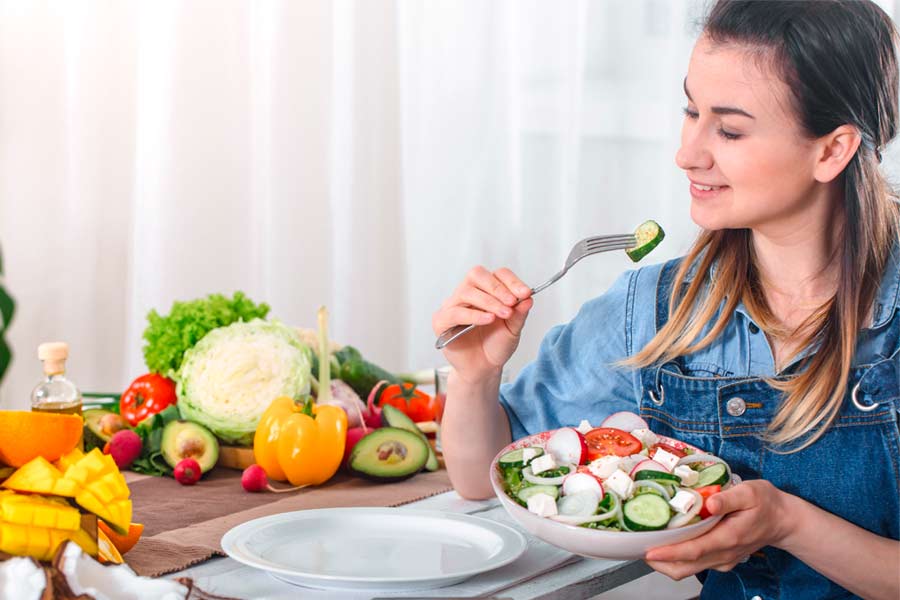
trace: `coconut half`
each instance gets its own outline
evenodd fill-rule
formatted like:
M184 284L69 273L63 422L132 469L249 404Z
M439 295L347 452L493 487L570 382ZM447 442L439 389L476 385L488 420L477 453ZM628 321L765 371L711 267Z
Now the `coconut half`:
M34 559L22 557L16 557L0 562L0 598L7 600L52 600L54 596L51 580L44 568Z
M53 564L64 577L73 595L88 595L97 600L186 600L190 589L175 581L137 576L127 565L104 566L88 555L76 543L66 542L59 550Z

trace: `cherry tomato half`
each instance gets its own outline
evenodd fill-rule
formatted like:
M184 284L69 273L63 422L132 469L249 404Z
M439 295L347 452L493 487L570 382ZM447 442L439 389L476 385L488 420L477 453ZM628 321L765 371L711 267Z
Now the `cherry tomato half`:
M629 433L619 429L602 427L592 429L585 434L585 439L588 449L588 457L590 461L603 456L611 455L622 456L627 456L641 451L642 445L640 441Z

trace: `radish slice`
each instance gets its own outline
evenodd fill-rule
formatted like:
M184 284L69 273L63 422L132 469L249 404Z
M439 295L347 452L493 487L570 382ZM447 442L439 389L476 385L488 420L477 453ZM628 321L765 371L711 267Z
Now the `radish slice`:
M604 491L602 486L595 476L582 472L577 472L565 477L562 486L562 492L564 496L572 495L588 491L596 495L598 500L603 497Z
M636 429L649 429L649 425L639 416L633 413L624 411L612 414L603 421L600 427L610 427L619 429L630 432Z
M639 454L635 454L627 457L623 457L619 463L618 468L626 473L630 473L637 465L644 461L648 460L647 457Z
M522 470L522 475L525 480L536 485L562 485L564 481L569 475L575 471L575 467L572 465L561 465L569 468L569 473L555 477L541 477L532 473L530 465Z
M728 476L728 480L722 487L723 490L731 486L734 476L727 462L716 456L710 454L700 453L696 453L685 456L679 460L676 466L701 462L702 463L720 463L725 466Z
M647 487L653 489L657 491L664 497L667 502L671 500L672 498L671 494L660 484L653 481L647 480L643 480L639 481L635 481L634 484L635 488L642 487Z
M693 494L695 501L692 507L687 513L681 514L682 513L677 514L671 518L666 528L671 529L682 527L699 514L703 504L703 497L695 490L688 488L679 488L679 490L684 490Z
M666 473L671 472L661 464L651 459L646 459L637 464L630 472L630 475L633 479L638 472L645 470L651 470Z
M566 427L558 430L549 437L546 445L546 449L554 458L558 464L573 464L578 465L583 464L587 461L588 451L584 436L574 428Z
M593 491L588 490L564 496L557 502L559 514L564 516L585 517L589 517L595 514L598 508L599 503L599 499Z

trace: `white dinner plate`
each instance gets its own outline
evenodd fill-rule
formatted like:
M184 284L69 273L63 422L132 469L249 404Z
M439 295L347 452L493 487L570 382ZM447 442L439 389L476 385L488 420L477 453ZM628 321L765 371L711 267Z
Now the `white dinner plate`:
M276 578L298 585L328 589L417 590L452 585L477 574L498 568L515 560L526 550L526 539L519 532L503 524L463 514L392 508L333 508L290 512L256 519L234 527L223 536L221 543L224 552L238 562L267 571Z

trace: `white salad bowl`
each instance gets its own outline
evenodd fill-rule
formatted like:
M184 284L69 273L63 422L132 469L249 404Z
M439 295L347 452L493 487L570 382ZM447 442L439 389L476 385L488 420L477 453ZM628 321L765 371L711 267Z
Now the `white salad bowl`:
M565 524L534 514L514 501L506 494L498 462L500 457L513 450L534 446L544 447L553 431L536 434L520 439L505 447L494 459L491 465L491 482L495 494L511 518L533 535L557 547L585 557L611 559L642 559L650 548L677 543L697 537L708 531L720 520L722 516L710 516L698 523L678 528L639 532L608 531ZM691 447L686 443L659 435L659 440L678 448Z

